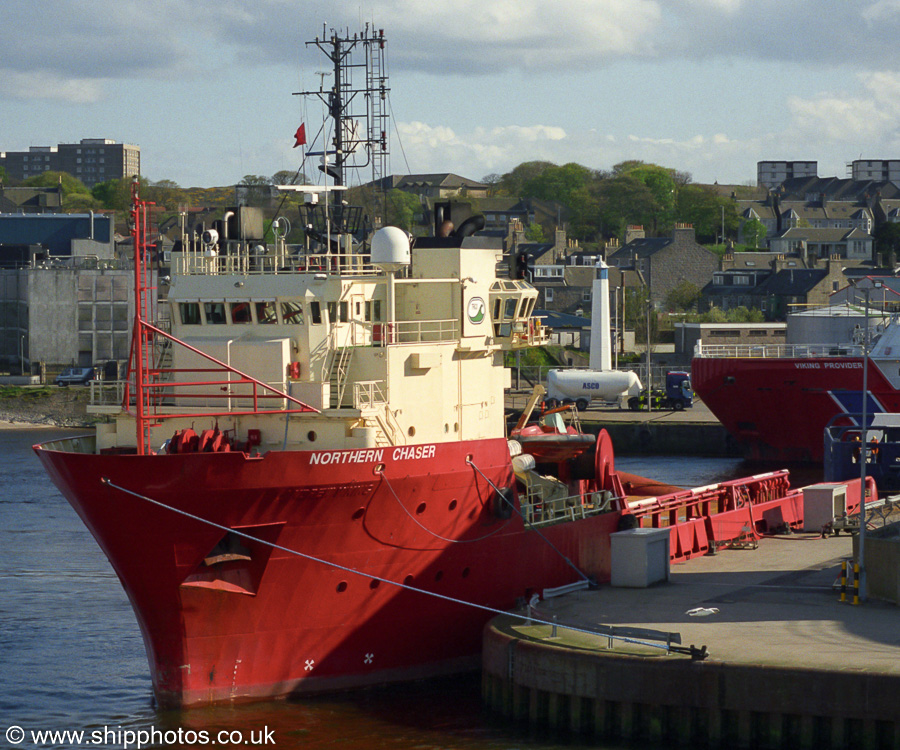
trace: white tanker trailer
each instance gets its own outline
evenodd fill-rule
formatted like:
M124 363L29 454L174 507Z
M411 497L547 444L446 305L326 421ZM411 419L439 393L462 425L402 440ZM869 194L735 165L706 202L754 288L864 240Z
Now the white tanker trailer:
M589 407L592 398L608 402L620 400L624 398L640 396L642 385L637 375L632 371L564 370L550 370L548 374L546 403L550 406L574 402L579 412Z

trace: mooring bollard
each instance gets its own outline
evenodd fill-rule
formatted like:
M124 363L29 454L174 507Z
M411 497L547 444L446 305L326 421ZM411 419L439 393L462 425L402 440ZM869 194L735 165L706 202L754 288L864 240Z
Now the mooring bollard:
M847 571L848 563L845 559L841 564L841 575L840 602L846 602Z

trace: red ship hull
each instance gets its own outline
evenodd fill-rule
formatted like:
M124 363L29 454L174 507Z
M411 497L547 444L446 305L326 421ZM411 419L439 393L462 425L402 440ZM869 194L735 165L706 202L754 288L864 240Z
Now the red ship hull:
M700 357L692 361L692 381L695 391L735 440L747 458L791 462L822 462L824 448L824 430L829 420L841 413L859 413L862 404L863 358L756 358ZM900 411L900 392L891 385L876 363L869 360L867 411Z
M467 456L500 489L514 485L506 439L464 443L362 451L272 452L255 458L239 452L137 456L80 453L35 446L41 461L109 558L130 599L143 634L157 699L167 707L325 691L461 670L477 663L482 626L492 614L451 600L504 609L542 589L573 582L579 577L562 556L599 581L609 579L609 534L616 530L617 512L527 531L520 517L500 518L494 510L494 489L467 461ZM263 542L239 538L239 555L208 563L226 533L229 528Z

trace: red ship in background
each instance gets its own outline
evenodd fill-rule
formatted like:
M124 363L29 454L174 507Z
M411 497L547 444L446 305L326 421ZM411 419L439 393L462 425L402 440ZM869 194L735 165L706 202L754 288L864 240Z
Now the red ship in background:
M553 412L506 435L505 391L511 384L504 353L548 342L547 330L532 315L538 293L527 281L509 277L499 241L474 235L483 219L438 204L434 214L435 237L414 239L393 226L370 233L356 208L332 199L354 152L369 158L386 144L383 127L351 127L349 70L365 70L368 94L382 100L384 35L367 31L313 42L334 61L334 87L323 94L335 119L333 149L322 148L332 187L304 186L308 244L297 248L285 243L284 219L276 218L266 232L261 212L243 206L227 212L216 226L184 230L173 259L171 285L157 315L154 277L148 268L149 207L134 194L135 320L129 379L119 402L91 407L105 418L93 434L34 446L39 459L107 555L129 598L142 632L158 705L172 707L320 692L459 671L477 666L483 625L494 613L561 587L610 580L610 534L642 523L671 527L671 555L680 561L773 523L797 525L797 498L785 471L683 492L617 473L607 433L588 439Z
M699 345L692 362L691 373L695 391L733 438L745 456L752 459L786 462L823 462L825 428L831 420L844 414L849 425L858 423L858 415L900 411L900 324L877 324L868 357L864 357L863 328L877 321L864 316L861 305L849 319L846 309L833 311L834 319L844 322L844 330L828 343L814 343L771 345ZM863 379L866 362L867 398L863 402ZM792 318L800 319L804 314L788 317L788 335L790 341Z

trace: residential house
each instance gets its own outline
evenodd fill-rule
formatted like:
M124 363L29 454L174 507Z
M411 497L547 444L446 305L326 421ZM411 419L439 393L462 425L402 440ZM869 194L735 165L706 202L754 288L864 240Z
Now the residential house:
M767 320L785 320L787 313L800 311L806 308L827 305L831 294L843 287L846 282L843 272L843 261L839 258L834 258L814 268L784 267L784 261L776 261L770 276L757 286L754 293L760 298L759 307L764 313Z
M533 198L488 197L479 199L477 203L479 211L485 216L485 231L506 229L514 221L520 222L523 227L539 224L547 236L555 229L563 226L568 219L569 213L568 209L555 201L546 201Z
M762 310L768 320L784 320L787 313L810 306L827 304L832 293L843 287L848 282L844 273L844 260L837 257L824 261L795 253L787 256L769 252L759 253L746 252L728 255L723 258L720 269L714 273L709 283L702 288L700 308L704 310L716 307L726 311L739 307Z
M639 237L628 242L619 249L609 255L608 263L621 269L631 269L641 274L649 290L650 299L656 308L660 308L670 292L684 282L691 283L699 289L707 283L719 266L719 260L716 254L700 245L696 240L693 226L689 224L676 224L671 237L659 237L655 238Z
M379 190L388 191L395 189L410 193L417 196L424 201L444 200L450 198L466 197L478 199L486 198L489 190L489 185L451 173L436 173L432 174L391 175L376 181L367 183L364 187L373 187Z
M875 249L871 236L876 226L887 220L900 221L900 189L892 182L809 177L788 179L761 200L740 200L736 202L742 221L738 239L746 245L749 239L744 229L746 222L755 218L765 226L767 243L771 249L780 252L789 252L804 243L822 258L838 255L850 261L871 262ZM824 230L845 230L840 232Z
M0 183L0 213L41 213L53 211L57 211L61 208L62 196L62 189L59 185L51 187L8 187Z
M864 263L873 263L874 239L870 233L860 229L794 227L784 231L781 235L770 239L769 244L771 252L785 255L796 252L805 257L812 258L822 258L839 257L849 262Z

